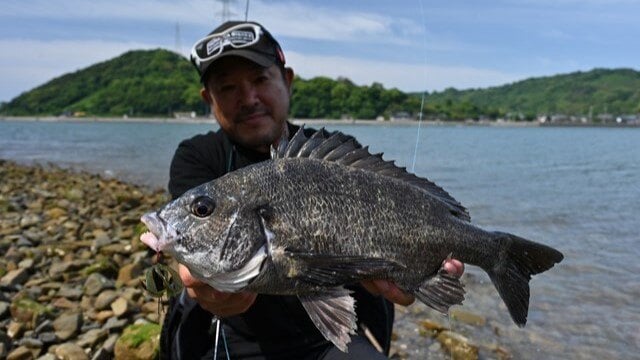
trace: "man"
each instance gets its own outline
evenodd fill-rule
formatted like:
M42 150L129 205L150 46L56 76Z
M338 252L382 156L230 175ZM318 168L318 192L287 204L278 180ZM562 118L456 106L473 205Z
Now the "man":
M186 289L178 298L172 299L162 332L162 353L164 357L185 359L210 358L217 352L219 357L226 358L228 352L230 358L273 359L382 359L387 358L375 346L388 354L393 320L393 302L404 305L412 303L414 298L387 281L377 280L351 286L357 302L358 336L353 336L347 354L341 352L325 339L314 326L297 298L293 296L274 296L243 292L239 293L223 293L192 277L187 268L180 264L179 273ZM298 128L287 121L291 88L294 75L293 70L285 66L284 54L278 43L264 27L254 22L226 22L195 44L191 54L191 60L200 74L203 85L200 96L208 103L220 126L219 131L196 136L180 143L171 164L169 190L174 199L190 188L212 180L238 168L268 159L270 146L275 143L284 135L292 136ZM213 314L223 320L221 330L215 332L223 335L216 351L212 324ZM462 263L449 260L444 266L450 273L462 273Z

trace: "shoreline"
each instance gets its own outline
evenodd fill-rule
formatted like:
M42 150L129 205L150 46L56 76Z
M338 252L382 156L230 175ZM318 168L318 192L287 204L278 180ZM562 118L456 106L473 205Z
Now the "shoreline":
M452 126L475 127L509 127L526 128L549 127L572 127L595 128L640 128L640 124L610 123L542 123L535 121L503 121L499 120L489 121L449 120L424 120L420 121L412 120L400 120L388 121L353 119L294 119L290 121L298 126L302 124L327 126L334 125L391 126ZM175 124L217 124L216 119L202 117L190 118L132 117L128 118L116 117L80 117L82 118L47 116L0 116L0 122L30 122L71 123L152 123Z
M378 120L344 119L291 119L292 123L298 125L306 124L327 126L336 125L391 126L452 126L475 127L515 127L519 128L548 127L572 127L595 128L640 128L640 124L596 123L542 123L535 121L510 121L494 120L490 121L456 120L386 120L382 121ZM217 124L216 119L202 117L188 118L132 117L128 118L116 117L83 117L79 118L50 116L0 116L0 122L7 122L11 121L20 122L83 123L148 123L171 124Z

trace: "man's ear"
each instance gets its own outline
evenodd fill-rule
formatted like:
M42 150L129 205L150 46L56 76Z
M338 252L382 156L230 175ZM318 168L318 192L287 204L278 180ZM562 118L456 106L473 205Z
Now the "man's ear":
M292 88L292 84L294 77L294 72L292 68L291 68L288 67L284 68L284 76L287 87L289 91L289 94L291 94Z
M200 91L201 99L202 97L203 101L210 105L214 104L213 103L213 100L210 94L207 90L207 89L203 87Z

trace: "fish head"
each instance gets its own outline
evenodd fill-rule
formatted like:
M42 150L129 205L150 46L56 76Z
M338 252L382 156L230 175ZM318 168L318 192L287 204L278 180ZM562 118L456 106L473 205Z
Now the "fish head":
M232 194L228 191L222 191L212 181L190 190L157 211L144 214L141 219L150 231L141 235L140 240L155 251L168 253L189 269L192 275L221 291L237 291L248 284L251 279L259 274L262 263L266 257L266 234L262 229L259 215L249 200L242 201L242 194Z

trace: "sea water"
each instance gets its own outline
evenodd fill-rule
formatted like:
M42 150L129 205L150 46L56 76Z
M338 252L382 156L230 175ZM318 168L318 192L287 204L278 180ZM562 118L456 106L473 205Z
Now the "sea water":
M468 208L473 222L484 228L509 232L556 247L565 254L565 260L549 272L533 278L529 322L523 330L513 325L493 289L479 299L470 293L464 308L470 311L480 311L495 323L509 329L509 336L497 341L519 358L637 358L640 347L640 210L640 128L595 128L464 126L421 126L418 139L418 126L364 125L334 125L327 128L353 134L363 144L404 166L413 164L414 148L418 142L414 172L437 183ZM0 158L26 163L51 163L106 175L149 186L165 187L168 180L168 168L174 150L182 139L217 128L212 124L193 124L122 122L30 122L0 121ZM481 271L468 266L467 273L483 278Z

